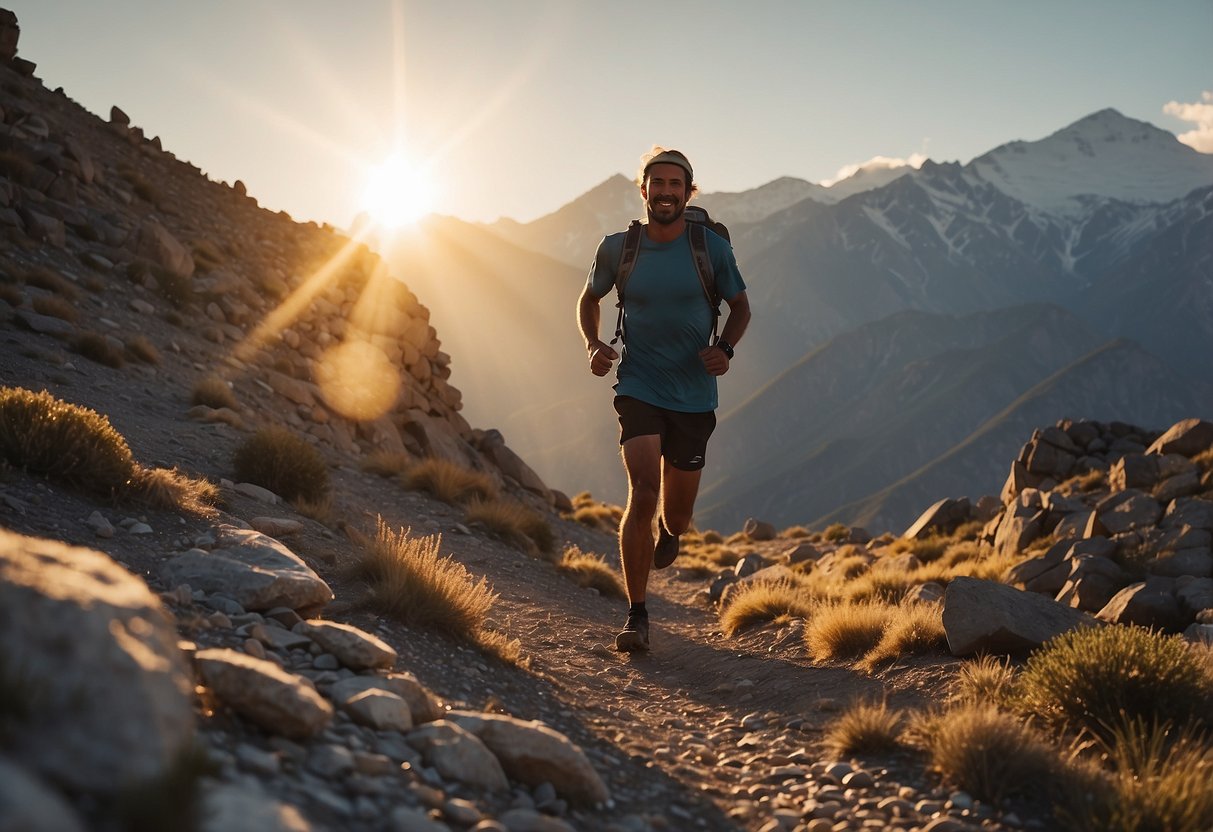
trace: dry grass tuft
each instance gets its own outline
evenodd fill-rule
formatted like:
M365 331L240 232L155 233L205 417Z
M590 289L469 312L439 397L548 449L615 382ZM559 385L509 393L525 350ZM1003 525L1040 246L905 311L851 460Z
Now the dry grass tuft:
M804 636L806 647L815 661L854 660L872 651L879 644L891 615L891 608L883 604L871 602L858 603L838 602L825 602L816 607L806 625Z
M556 566L560 571L570 577L580 586L597 590L601 595L611 598L626 599L626 589L618 572L606 563L602 557L582 552L580 548L574 545L567 548Z
M236 479L265 487L292 503L298 500L315 501L323 499L328 494L329 482L327 466L319 451L297 434L283 427L273 426L259 430L237 448L233 462Z
M206 515L212 513L211 509L221 501L218 487L204 478L191 477L175 467L171 469L155 468L138 468L131 480L131 491L157 508L177 509L196 514Z
M125 359L122 351L101 334L91 331L85 331L74 336L69 343L69 349L97 363L117 369L125 366Z
M729 637L750 626L773 621L785 616L807 618L813 611L812 601L802 588L788 581L767 582L759 581L745 584L731 595L728 605L720 611L719 616L723 632Z
M23 294L19 288L10 284L0 284L0 300L15 308L20 307L23 302Z
M371 590L368 604L376 611L409 625L434 629L473 643L482 641L486 618L497 598L483 577L477 582L457 560L439 554L441 536L410 537L408 530L394 531L379 517L375 540L365 551L354 573L368 582Z
M509 544L530 553L549 554L554 549L555 537L550 526L544 518L523 504L511 499L496 498L492 499L474 499L467 507L465 513L466 521L480 525Z
M475 637L474 642L482 651L505 665L516 666L527 670L531 665L530 659L522 653L521 643L520 639L511 639L505 634L495 630L483 629Z
M24 274L24 282L28 285L43 289L65 300L74 300L78 298L79 292L75 285L59 273L44 267L33 267Z
M334 503L331 492L316 498L298 497L291 501L292 508L299 514L324 525L331 525L335 517Z
M962 665L954 681L953 700L964 703L989 703L1000 707L1008 705L1012 698L1015 672L1009 661L986 655Z
M40 314L75 323L79 317L78 312L71 302L61 297L53 296L36 296L32 302L33 309Z
M232 390L226 381L220 377L212 374L203 377L196 382L191 392L190 403L194 405L202 405L217 409L225 407L234 410L239 406Z
M946 647L946 637L942 622L942 606L930 604L908 604L892 608L884 630L879 641L862 659L857 666L861 669L871 671L877 665L910 654L922 654L936 652Z
M160 353L153 343L144 335L135 335L125 343L127 354L139 361L149 364L161 364Z
M386 478L396 477L404 473L415 461L413 456L407 452L376 451L367 456L360 465L363 471Z
M826 747L835 755L847 755L891 751L900 745L899 739L905 715L899 710L890 710L885 702L877 704L860 702L853 705L837 717L828 729L823 740Z
M100 494L112 495L124 491L137 470L127 442L111 425L106 417L90 409L67 403L44 391L36 393L22 388L0 387L0 456L15 467Z
M439 500L453 505L468 503L475 500L490 501L497 497L497 487L488 475L439 458L427 458L410 467L403 475L402 482L408 489L426 491Z
M938 715L928 720L928 728L924 733L933 765L947 782L964 790L980 800L996 803L1009 796L1040 794L1053 783L1060 766L1058 754L1031 726L1023 724L1015 717L988 705L967 705Z

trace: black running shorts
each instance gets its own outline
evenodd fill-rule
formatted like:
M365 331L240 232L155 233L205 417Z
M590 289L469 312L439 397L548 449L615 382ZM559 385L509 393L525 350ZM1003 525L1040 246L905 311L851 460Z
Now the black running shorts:
M702 469L705 461L706 445L716 425L716 418L713 411L690 413L674 411L658 407L628 396L615 396L614 406L618 414L621 430L620 445L637 436L658 435L661 439L661 453L666 462L679 470L693 471Z

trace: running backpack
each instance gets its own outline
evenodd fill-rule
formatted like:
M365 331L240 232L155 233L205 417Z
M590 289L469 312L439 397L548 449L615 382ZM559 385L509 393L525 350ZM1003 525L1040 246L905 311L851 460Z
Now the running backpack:
M721 299L716 287L715 278L707 244L706 229L710 229L728 242L730 238L728 230L724 224L712 219L706 210L698 206L687 206L684 211L694 263L705 297L712 311L712 344L716 342ZM615 337L609 342L613 345L622 339L626 343L623 326L624 314L625 288L640 252L641 236L644 232L644 224L638 219L631 222L626 232L615 283L618 298L617 303L618 312Z

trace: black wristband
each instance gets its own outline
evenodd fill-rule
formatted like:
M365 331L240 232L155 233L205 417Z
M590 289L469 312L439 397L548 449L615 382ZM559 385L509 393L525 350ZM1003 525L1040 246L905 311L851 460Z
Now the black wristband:
M715 345L723 351L728 359L732 360L734 356L734 348L730 343L722 338L718 338Z

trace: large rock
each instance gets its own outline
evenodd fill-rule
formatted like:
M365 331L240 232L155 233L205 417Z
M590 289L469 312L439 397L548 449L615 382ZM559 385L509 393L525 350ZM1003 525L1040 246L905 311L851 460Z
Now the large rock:
M1056 597L1057 602L1078 609L1093 612L1102 609L1127 582L1128 577L1117 563L1109 558L1096 555L1081 554L1073 557L1069 562L1071 568L1066 582Z
M933 534L952 532L959 524L967 521L973 512L968 498L944 498L930 507L908 528L902 536L907 539L916 539Z
M1110 488L1117 492L1129 489L1152 489L1161 477L1157 455L1126 454L1113 464L1108 475Z
M246 781L238 785L222 784L211 787L203 796L199 832L232 832L236 830L255 830L259 832L310 832L314 828L295 807L278 801L255 785Z
M1151 577L1145 581L1129 585L1116 594L1095 616L1100 620L1109 623L1138 625L1151 628L1174 629L1179 627L1181 620L1179 604L1173 593L1174 580Z
M176 626L147 585L102 553L0 530L0 652L8 677L4 697L29 709L27 716L9 721L5 746L11 755L54 781L76 789L106 792L162 774L192 738L194 723L191 680L177 642Z
M306 738L320 733L330 722L333 712L331 705L321 697L307 679L284 671L274 663L228 649L215 648L198 651L194 659L202 681L221 702L271 733L289 737Z
M491 750L475 735L454 721L437 720L409 733L407 740L410 745L421 752L426 763L446 778L491 791L506 791L509 785L501 763Z
M162 267L172 274L182 278L190 278L193 274L195 266L191 253L162 225L150 217L144 220L135 239L135 252Z
M1192 418L1177 422L1148 447L1147 453L1156 454L1178 453L1188 457L1192 457L1213 446L1213 422Z
M85 832L86 826L63 797L32 774L11 761L0 756L0 832Z
M448 422L432 416L416 407L404 412L401 418L401 430L416 442L426 456L439 458L463 466L475 465L476 452L458 433Z
M163 578L172 586L187 584L193 589L232 597L247 610L260 611L280 607L306 611L320 608L332 600L333 594L328 585L292 551L280 542L255 531L220 526L216 547L210 551L192 549L170 560L163 568Z
M517 482L525 489L546 499L549 493L547 487L537 473L527 465L525 461L507 446L501 433L496 430L490 430L485 432L479 446L483 454L506 476Z
M545 782L551 783L562 798L581 804L604 803L610 796L607 788L582 751L565 736L540 722L527 722L505 715L475 713L463 711L450 711L446 717L479 737L496 756L511 779L533 787Z
M414 724L429 722L438 719L443 710L430 691L426 688L411 673L393 672L382 676L376 675L354 676L336 682L328 689L328 694L334 703L341 706L362 692L371 689L383 690L398 696L408 705Z
M311 620L306 623L308 636L325 650L335 655L341 664L356 671L360 670L391 667L397 659L397 651L380 639L353 626L336 622Z
M1021 653L1035 648L1054 637L1077 627L1095 625L1095 619L1085 613L1069 608L1037 594L1021 591L1001 583L958 576L949 583L944 596L943 622L949 649L955 655L968 655L976 652L1003 653Z
M1188 526L1195 528L1213 530L1213 501L1192 497L1178 498L1170 504L1160 524L1164 528L1170 529Z
M1155 525L1163 513L1162 507L1151 497L1135 489L1128 489L1114 494L1103 500L1096 507L1099 521L1109 533L1113 535Z

